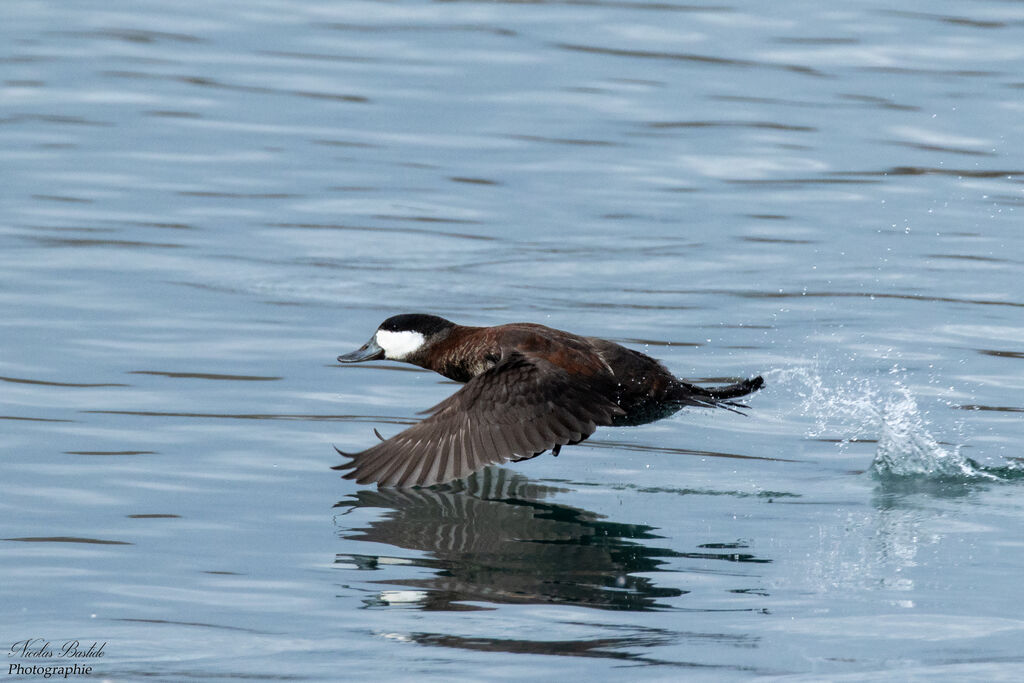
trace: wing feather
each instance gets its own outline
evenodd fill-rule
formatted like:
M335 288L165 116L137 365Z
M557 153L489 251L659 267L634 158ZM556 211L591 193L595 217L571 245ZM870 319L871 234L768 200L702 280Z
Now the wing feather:
M467 466L467 472L474 472L485 465L480 455L489 449L485 446L485 438L489 430L486 425L476 425L469 431L470 443Z
M430 462L426 459L408 460L399 457L390 475L387 480L389 484L400 487L404 487L407 482L415 482L417 474Z
M400 433L359 453L344 454L352 460L337 468L350 470L344 476L361 484L374 482L387 486L428 486L465 477L489 464L503 463L516 457L528 457L556 446L578 442L593 433L598 426L609 425L622 410L595 384L568 372L543 358L511 353L494 367L472 379L457 392L426 411L425 419Z
M422 476L424 481L439 478L439 469L442 465L441 458L437 455L440 444L442 435L438 435L437 438L430 438L424 446L427 453L433 453L434 455L428 457L430 463L428 467L424 469Z

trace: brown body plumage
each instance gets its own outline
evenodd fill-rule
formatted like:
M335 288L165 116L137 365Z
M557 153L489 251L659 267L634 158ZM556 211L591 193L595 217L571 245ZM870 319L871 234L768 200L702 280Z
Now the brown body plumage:
M430 410L426 419L393 437L357 454L344 454L352 460L334 469L351 469L344 477L391 486L426 486L463 478L489 464L526 459L587 439L599 426L640 425L671 415L686 405L731 407L730 399L748 394L763 386L762 377L715 389L706 389L678 380L658 360L604 339L581 336L533 323L516 323L492 327L462 327L435 316L415 314L391 317L381 325L373 339L357 351L338 357L342 363L385 358L412 363L466 385Z

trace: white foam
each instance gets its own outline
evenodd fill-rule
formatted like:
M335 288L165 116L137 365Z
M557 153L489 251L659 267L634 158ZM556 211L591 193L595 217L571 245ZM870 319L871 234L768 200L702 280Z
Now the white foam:
M801 408L804 415L813 419L814 423L807 431L808 437L817 437L827 433L838 435L844 443L877 438L876 453L870 469L875 475L902 477L918 476L941 478L996 479L1001 478L962 454L960 444L943 445L933 433L934 428L920 408L911 390L901 381L898 369L894 369L889 375L873 379L851 378L835 382L827 382L818 371L807 368L772 371L774 383L792 391L802 400Z

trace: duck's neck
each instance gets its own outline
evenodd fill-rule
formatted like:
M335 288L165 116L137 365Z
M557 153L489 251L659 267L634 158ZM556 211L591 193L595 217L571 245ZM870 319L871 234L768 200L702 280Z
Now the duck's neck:
M490 352L487 338L478 333L486 328L456 325L450 329L446 335L432 343L415 364L435 372L455 381L464 383L493 366L493 360L489 360Z

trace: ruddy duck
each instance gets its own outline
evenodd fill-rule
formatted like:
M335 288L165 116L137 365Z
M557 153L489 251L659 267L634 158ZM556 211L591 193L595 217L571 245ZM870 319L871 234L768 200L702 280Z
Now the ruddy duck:
M761 376L723 387L706 389L678 380L659 361L615 343L598 338L581 336L537 324L515 323L491 327L461 326L434 315L404 314L385 319L371 339L358 350L338 357L339 363L351 363L383 359L410 363L436 372L466 386L424 413L430 416L389 439L354 454L337 451L352 460L333 469L350 471L343 476L358 482L400 487L428 486L463 478L487 465L529 459L549 450L557 456L562 446L581 443L600 426L640 425L666 417L686 406L741 407L730 400L755 392L764 384Z

